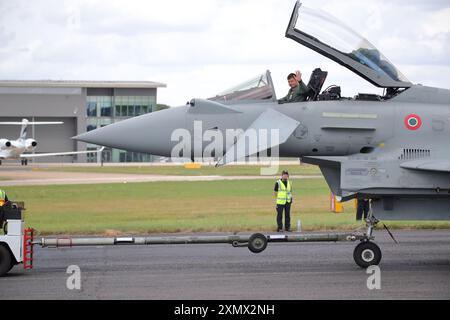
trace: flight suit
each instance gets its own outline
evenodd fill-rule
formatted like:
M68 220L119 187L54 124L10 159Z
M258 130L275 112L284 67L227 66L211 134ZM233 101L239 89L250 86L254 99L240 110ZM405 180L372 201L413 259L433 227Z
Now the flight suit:
M296 88L290 88L290 89L287 95L283 98L278 100L279 103L283 103L300 102L305 101L307 98L308 89L306 85L301 80Z

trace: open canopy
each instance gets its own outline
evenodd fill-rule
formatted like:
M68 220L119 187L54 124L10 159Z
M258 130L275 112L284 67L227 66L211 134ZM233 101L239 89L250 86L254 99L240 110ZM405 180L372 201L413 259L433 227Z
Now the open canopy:
M385 87L406 88L412 85L400 71L378 50L367 40L338 20L325 12L304 7L298 0L294 9L285 36L327 57L349 69L378 87Z

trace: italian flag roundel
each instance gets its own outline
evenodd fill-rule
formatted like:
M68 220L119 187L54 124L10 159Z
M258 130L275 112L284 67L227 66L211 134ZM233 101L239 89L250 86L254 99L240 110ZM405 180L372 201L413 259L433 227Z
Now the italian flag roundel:
M422 120L421 119L418 115L414 114L409 114L411 115L406 116L404 122L408 130L416 130L420 128L422 124Z

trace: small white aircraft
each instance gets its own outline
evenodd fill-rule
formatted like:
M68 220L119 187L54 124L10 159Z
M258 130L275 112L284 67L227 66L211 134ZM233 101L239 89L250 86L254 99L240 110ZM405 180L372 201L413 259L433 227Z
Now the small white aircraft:
M35 150L37 146L37 141L31 138L27 139L27 125L44 125L63 124L63 122L31 122L26 119L22 119L22 122L0 122L0 125L21 125L21 131L20 136L17 140L0 139L0 166L3 159L21 159L21 165L27 165L29 158L45 157L50 156L60 156L82 154L94 153L103 151L104 147L98 150L92 151L76 151L53 153L27 154L23 152L31 152Z

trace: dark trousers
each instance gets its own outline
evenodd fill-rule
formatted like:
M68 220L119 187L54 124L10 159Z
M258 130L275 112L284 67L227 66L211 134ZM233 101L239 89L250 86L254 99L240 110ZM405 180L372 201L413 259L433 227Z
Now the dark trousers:
M277 221L278 229L283 229L283 225L282 221L283 211L284 209L285 215L285 230L289 230L290 228L290 213L291 203L286 203L285 205L281 205L277 204L276 208L277 214Z
M356 220L358 221L362 219L363 215L365 220L366 219L370 209L370 205L369 200L358 200L356 216Z

